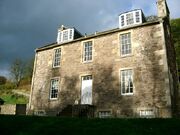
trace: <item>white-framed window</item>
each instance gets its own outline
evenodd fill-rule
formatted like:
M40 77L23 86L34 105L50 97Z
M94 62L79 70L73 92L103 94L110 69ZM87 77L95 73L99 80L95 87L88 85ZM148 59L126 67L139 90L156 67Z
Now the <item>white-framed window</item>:
M92 80L92 75L88 75L86 76L82 76L82 80Z
M122 70L120 71L121 81L121 94L124 95L132 95L133 93L133 70L131 69L125 69L127 70Z
M126 15L126 19L127 25L134 24L134 19L132 11L131 13L127 13Z
M63 42L69 41L68 40L68 30L64 30L63 33Z
M121 34L120 37L120 44L121 48L120 46L121 50L121 56L125 56L131 54L132 50L131 41L131 33L124 33L126 34Z
M91 106L92 102L92 88L93 82L92 75L85 75L87 76L82 76L81 85L81 104L90 104Z
M69 38L70 40L73 39L73 31L74 30L70 29L69 34Z
M139 113L140 117L142 117L151 118L155 116L153 109L148 109L144 110L140 110Z
M99 118L110 118L111 116L111 111L100 111L98 112Z
M121 19L121 26L124 26L125 24L124 14L123 16L122 14Z
M121 28L129 26L136 24L140 24L143 23L143 19L144 17L142 11L143 10L137 9L139 10L135 10L124 13L119 16L119 28Z
M83 45L83 61L85 62L92 61L92 49L93 45L92 47L92 41L86 41L88 42L84 42Z
M59 67L61 62L61 48L57 48L59 49L55 49L54 52L54 56L53 67Z
M35 110L34 113L34 115L39 116L46 116L46 114L45 110Z
M53 78L55 79L51 79L50 92L50 99L57 99L58 98L59 84L59 78Z
M58 44L66 42L71 41L74 39L74 28L68 28L70 29L60 30L58 31L57 42Z
M139 23L140 21L140 12L138 11L136 12L135 13L136 18L135 16L136 19L136 22Z

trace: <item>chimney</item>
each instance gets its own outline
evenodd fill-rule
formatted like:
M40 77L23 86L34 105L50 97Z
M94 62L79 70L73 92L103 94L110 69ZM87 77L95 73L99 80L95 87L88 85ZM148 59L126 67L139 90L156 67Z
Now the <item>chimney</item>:
M62 31L66 29L67 28L63 25L62 24L60 30Z
M165 17L169 18L169 13L170 15L169 9L167 5L167 4L166 0L158 0L157 3L158 13L158 17L161 18L167 18Z

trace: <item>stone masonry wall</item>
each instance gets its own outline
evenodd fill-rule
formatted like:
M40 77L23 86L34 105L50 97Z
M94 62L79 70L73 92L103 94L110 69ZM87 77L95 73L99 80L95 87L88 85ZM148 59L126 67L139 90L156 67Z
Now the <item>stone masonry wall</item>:
M12 105L8 104L6 105L1 105L0 108L0 114L2 114L15 115L16 113L16 105Z
M50 49L42 51L38 51L36 54L36 58L32 88L30 110L44 110L50 115L54 115L67 105L70 104L74 104L75 100L79 100L81 95L81 76L91 74L93 78L93 105L97 107L97 112L100 110L110 110L114 117L139 117L139 110L144 109L154 109L156 117L171 117L171 112L169 106L172 103L169 101L170 97L165 89L165 79L166 79L164 67L165 63L164 59L165 55L162 34L162 28L160 24L155 24L153 25L139 27L132 29L109 34L92 38L93 44L93 61L89 63L82 63L83 43L79 41L64 45L65 46L59 46L62 52L61 65L59 68L52 68L54 50ZM134 94L130 96L122 96L120 90L120 69L133 69ZM121 57L120 52L119 35L125 33L129 32L131 33L132 41L132 55L125 57ZM54 77L60 77L60 84L59 96L57 100L50 100L49 98L50 80ZM89 40L83 40L84 42Z

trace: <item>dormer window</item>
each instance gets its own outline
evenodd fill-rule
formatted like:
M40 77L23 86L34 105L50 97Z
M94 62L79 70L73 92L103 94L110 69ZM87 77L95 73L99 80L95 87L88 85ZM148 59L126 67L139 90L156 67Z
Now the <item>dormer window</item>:
M133 13L129 13L127 14L126 15L126 19L127 25L135 24L134 23Z
M60 29L58 31L57 42L58 44L71 41L77 38L78 38L83 36L74 28L69 28L65 27L62 25Z
M137 10L137 12L135 12L136 18L136 22L139 23L140 21L140 14Z
M58 31L58 35L57 40L58 44L61 43L73 40L74 34L74 29L72 28L73 29L60 30Z
M144 22L145 20L145 18L143 14L142 10L138 9L139 10L135 10L121 14L120 13L119 20L119 28L121 28L134 25L136 24L140 24Z

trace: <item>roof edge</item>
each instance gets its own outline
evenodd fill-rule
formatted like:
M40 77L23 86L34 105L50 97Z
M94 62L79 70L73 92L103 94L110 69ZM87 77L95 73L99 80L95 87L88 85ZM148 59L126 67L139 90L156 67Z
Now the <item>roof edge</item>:
M99 32L98 32L95 34L90 35L79 38L71 41L60 44L57 44L57 42L52 43L36 49L35 52L37 52L49 49L56 47L65 45L76 42L86 40L91 38L95 38L96 37L105 35L113 33L127 30L140 27L145 26L147 26L155 24L160 23L162 19L160 19L150 22L146 22L141 24L135 25L130 26L119 29L120 28L115 28L110 30Z

